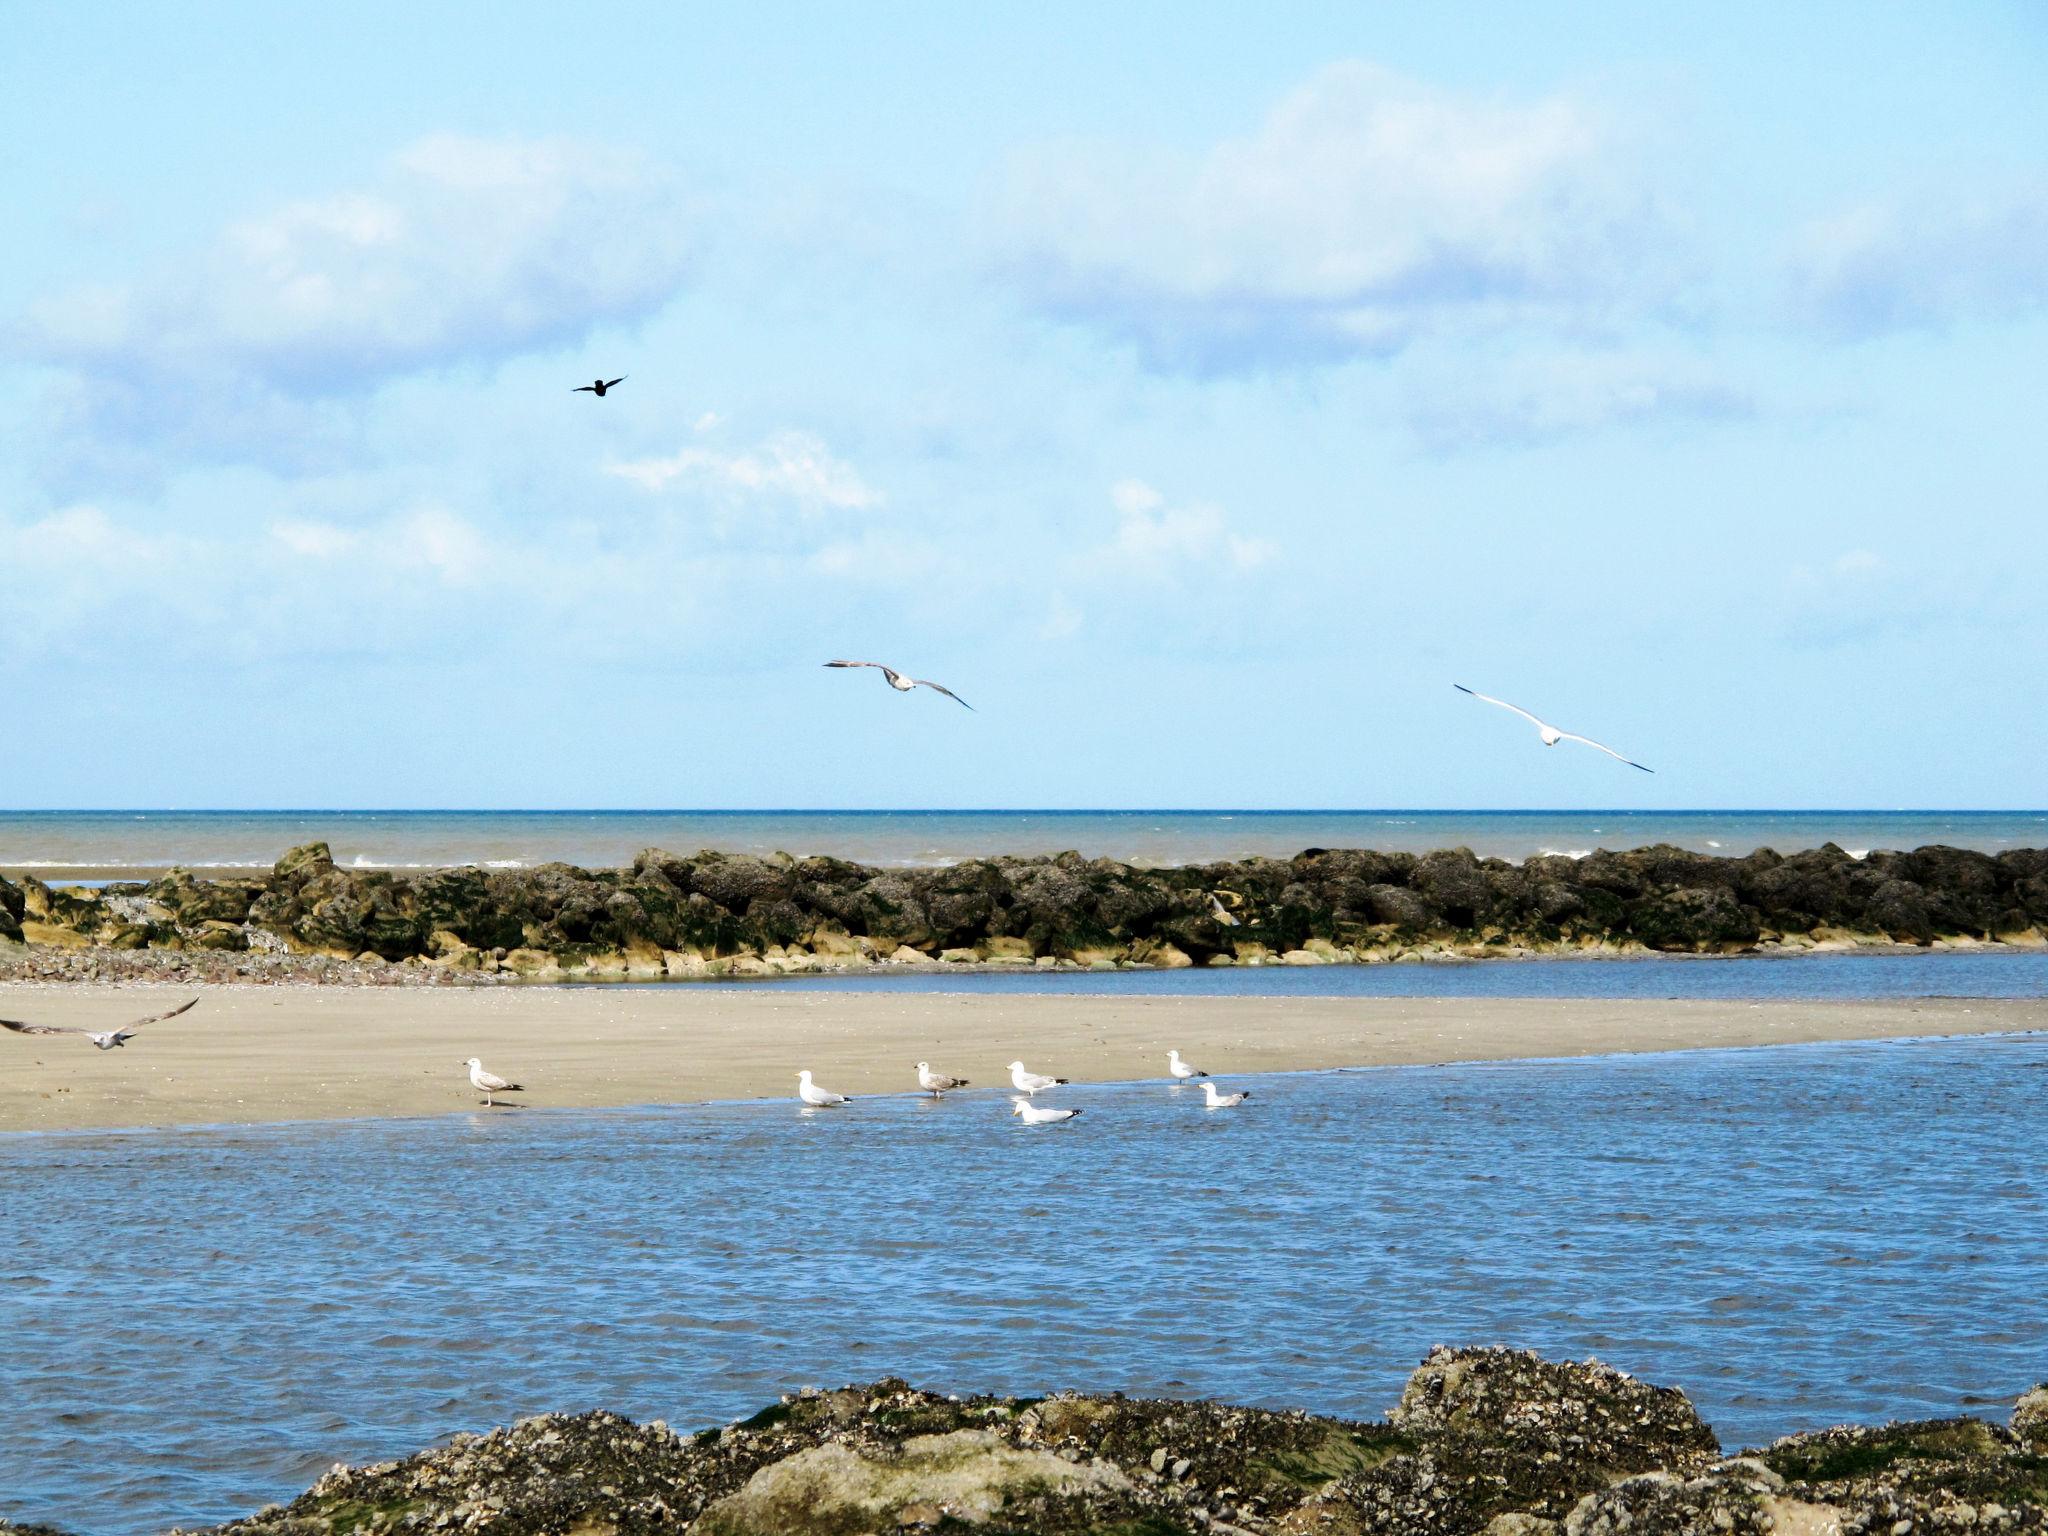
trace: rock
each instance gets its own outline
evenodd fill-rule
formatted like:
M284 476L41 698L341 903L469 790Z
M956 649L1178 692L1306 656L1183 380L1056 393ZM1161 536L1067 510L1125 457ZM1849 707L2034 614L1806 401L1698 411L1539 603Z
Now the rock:
M329 845L324 842L315 842L288 850L273 866L273 879L280 884L294 886L332 872L334 867Z
M2017 1437L2048 1449L2048 1382L2023 1395L2014 1406L2010 1421L2010 1428Z

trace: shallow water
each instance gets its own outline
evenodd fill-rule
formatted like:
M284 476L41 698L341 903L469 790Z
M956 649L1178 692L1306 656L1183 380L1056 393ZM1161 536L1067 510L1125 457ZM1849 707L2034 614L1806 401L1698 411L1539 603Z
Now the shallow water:
M360 867L527 866L556 859L593 868L622 866L647 847L753 853L829 854L875 865L939 864L994 854L1051 854L1069 849L1149 865L1198 863L1253 856L1289 857L1307 847L1358 847L1419 852L1464 845L1481 855L1512 859L1669 843L1703 853L1739 855L1765 845L1786 853L1832 841L1853 852L1941 843L1987 851L2048 845L2048 811L1434 811L1400 810L1186 811L729 811L707 810L528 811L108 811L0 811L0 870L29 870L56 879L137 878L169 867L266 869L289 847L317 839L329 840L339 863Z
M1155 1084L1060 1091L1087 1114L1066 1127L1021 1128L997 1094L869 1100L835 1114L762 1104L590 1113L504 1112L422 1121L0 1139L5 1245L0 1247L0 1509L115 1536L219 1519L298 1492L334 1460L380 1458L529 1412L600 1405L693 1427L750 1412L784 1389L893 1374L957 1389L1127 1388L1378 1416L1431 1343L1503 1341L1602 1359L1687 1390L1730 1445L1842 1419L1994 1411L2048 1372L2048 1179L2038 1153L2048 1106L2048 1038L2033 1036L1294 1075L1261 1079L1243 1111L1207 1114L1195 1093Z

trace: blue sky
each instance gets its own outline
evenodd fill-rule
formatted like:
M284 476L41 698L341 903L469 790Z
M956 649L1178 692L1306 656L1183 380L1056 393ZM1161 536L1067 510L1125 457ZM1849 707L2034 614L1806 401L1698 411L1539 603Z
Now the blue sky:
M0 50L9 237L0 249L0 675L10 709L0 804L196 806L2041 806L2048 755L2048 12L2014 5L1718 7L1693 19L1639 6L906 6L16 7ZM1514 699L1656 766L1655 778L1561 747L1452 691L1453 680ZM948 682L977 712L818 664L869 656ZM567 391L598 374L631 378L603 402Z

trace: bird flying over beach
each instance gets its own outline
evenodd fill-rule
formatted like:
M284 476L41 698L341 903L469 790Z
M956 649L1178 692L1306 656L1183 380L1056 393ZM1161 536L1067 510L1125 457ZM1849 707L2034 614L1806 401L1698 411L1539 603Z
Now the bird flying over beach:
M601 398L612 388L623 382L627 376L621 376L612 380L597 379L590 385L576 387L572 392L590 392Z
M486 1070L479 1059L471 1057L464 1064L468 1069L469 1079L474 1087L484 1094L485 1107L494 1107L494 1094L508 1092L524 1092L521 1085L507 1080Z
M920 686L930 688L971 710L972 706L944 686L934 681L918 679L902 674L883 664L875 662L839 659L829 661L823 665L832 668L856 668L873 667L883 672L887 684L900 693L908 693Z
M847 1096L831 1092L815 1084L812 1079L812 1073L807 1069L799 1072L799 1097L805 1105L817 1108L839 1107L851 1102Z
M1202 1084L1206 1097L1206 1108L1213 1110L1238 1107L1252 1095L1249 1090L1227 1093L1220 1092L1213 1081L1207 1081Z
M935 1098L940 1097L947 1092L969 1086L969 1080L933 1072L927 1062L920 1061L917 1065L917 1079L921 1089L929 1093Z
M1013 1061L1009 1066L1013 1086L1020 1092L1027 1095L1034 1095L1053 1086L1065 1085L1069 1080L1030 1072L1026 1069L1021 1061Z
M1535 724L1544 746L1555 746L1561 741L1569 740L1585 744L1645 773L1655 773L1652 769L1625 757L1611 748L1586 736L1561 730L1545 722L1530 712L1505 701L1482 694L1458 684L1453 684L1457 689L1484 702L1512 711Z
M1081 1109L1038 1107L1022 1097L1013 1097L1013 1114L1022 1117L1026 1124L1033 1125L1059 1123L1075 1118L1082 1113Z
M1180 1057L1176 1047L1168 1051L1169 1072L1174 1079L1185 1080L1196 1078L1206 1078L1209 1074L1192 1066Z
M194 1007L199 999L195 998L171 1010L140 1019L112 1031L100 1032L81 1027L42 1025L0 1018L0 1026L14 1032L30 1035L53 1035L72 1034L86 1036L96 1048L103 1051L123 1047L135 1031L146 1025L179 1016Z

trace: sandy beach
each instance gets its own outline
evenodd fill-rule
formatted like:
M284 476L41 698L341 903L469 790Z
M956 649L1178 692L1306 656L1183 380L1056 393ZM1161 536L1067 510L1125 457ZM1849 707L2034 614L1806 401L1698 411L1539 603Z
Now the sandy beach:
M791 1093L800 1066L836 1090L856 1095L909 1092L919 1058L986 1088L1004 1087L1010 1059L1084 1082L1160 1077L1167 1047L1220 1074L2048 1029L2048 1000L1954 1000L1842 1003L1436 999L1057 997L669 988L537 988L430 991L328 987L99 988L0 986L0 1016L108 1029L196 990L203 1001L191 1014L142 1032L124 1050L97 1052L82 1038L0 1035L0 1132L461 1113L477 1105L460 1063L472 1055L525 1084L524 1107L570 1108L773 1097Z

